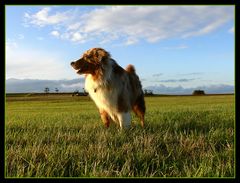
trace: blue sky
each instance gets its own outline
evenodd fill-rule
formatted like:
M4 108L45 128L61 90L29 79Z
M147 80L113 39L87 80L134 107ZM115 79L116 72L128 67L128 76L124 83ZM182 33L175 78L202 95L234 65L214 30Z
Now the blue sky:
M186 88L201 86L216 85L234 85L234 29L234 6L79 6L75 6L6 6L6 79L12 78L23 79L38 79L57 80L83 78L83 76L76 75L75 71L70 66L70 62L79 58L83 52L93 47L101 47L109 51L114 59L123 67L129 64L134 64L144 87L163 85L167 87L175 87L180 86Z

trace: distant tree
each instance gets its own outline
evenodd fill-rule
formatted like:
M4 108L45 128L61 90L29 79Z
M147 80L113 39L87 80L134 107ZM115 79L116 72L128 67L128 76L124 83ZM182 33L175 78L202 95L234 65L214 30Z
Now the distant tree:
M153 95L153 91L151 90L149 90L148 93L149 95Z
M193 95L205 95L205 94L204 90L194 90L192 94Z
M144 95L154 95L152 90L150 90L144 89Z
M44 90L45 93L48 94L50 90L47 86Z
M144 93L145 95L149 92L148 91L147 89L144 89Z
M59 89L57 88L55 88L55 92L58 93L59 91Z

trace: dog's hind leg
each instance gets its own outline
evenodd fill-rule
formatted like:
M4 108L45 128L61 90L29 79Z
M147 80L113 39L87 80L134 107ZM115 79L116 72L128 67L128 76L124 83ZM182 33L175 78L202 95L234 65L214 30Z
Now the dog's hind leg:
M108 113L104 110L99 110L101 118L106 128L108 128L110 124L111 118Z
M143 95L138 98L133 106L133 108L132 108L135 114L139 117L141 122L141 126L144 127L144 117L146 108L145 107L145 103Z
M139 117L141 122L141 126L144 127L144 113L142 109L137 105L136 104L133 108L134 113Z

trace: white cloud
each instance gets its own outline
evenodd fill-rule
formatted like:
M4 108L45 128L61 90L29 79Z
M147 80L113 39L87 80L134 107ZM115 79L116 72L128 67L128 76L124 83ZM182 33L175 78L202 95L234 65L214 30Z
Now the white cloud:
M132 45L137 43L139 41L135 38L129 37L131 38L128 38L125 44L128 45Z
M188 46L183 44L181 45L174 46L168 47L164 47L164 49L169 50L179 50L188 48Z
M191 32L189 32L182 36L185 38L193 36L197 36L206 34L211 32L215 30L222 25L228 21L230 17L230 15L226 15L225 17L222 17L222 19L215 20L215 22L212 22L203 27L198 30Z
M83 41L85 40L84 37L81 33L77 32L76 32L72 34L72 38L70 39L74 42Z
M6 46L5 44L6 48L6 52L8 52L18 47L18 45L16 41L8 39L6 42Z
M60 35L61 34L57 31L52 31L50 34L56 37L59 37Z
M77 30L81 25L81 23L79 22L78 22L68 25L67 29L70 30Z
M6 52L6 78L14 78L23 79L27 78L36 79L48 79L71 78L77 75L73 72L71 67L66 67L62 61L61 63L61 59L60 56L53 53L49 53L45 51L30 49L24 48L26 49L21 49L16 46L10 42L7 42L6 47L7 47Z
M18 39L21 39L19 40L24 39L24 35L23 34L19 34L18 37Z
M61 84L60 86L63 88L69 88L67 89L77 88L81 89L84 88L84 83L82 82L77 82L79 83L69 84Z
M228 30L228 32L233 34L235 31L234 27L232 27L232 28Z
M55 25L63 22L67 20L68 16L68 12L63 12L61 13L57 12L53 15L49 15L51 8L47 7L44 8L40 10L40 11L36 13L31 15L32 14L26 13L24 14L25 22L29 22L27 23L35 25L42 27L46 26L47 25Z
M69 13L70 11L53 13L50 15L51 8L44 8L34 14L25 14L25 18L32 24L42 27L48 25L55 26L57 25L61 27L63 34L59 38L81 43L94 39L102 43L111 42L121 40L127 45L135 44L142 40L152 43L169 38L188 38L194 36L198 36L210 33L216 30L229 21L232 21L234 16L234 6L103 6L91 10L87 12L75 11L75 13Z

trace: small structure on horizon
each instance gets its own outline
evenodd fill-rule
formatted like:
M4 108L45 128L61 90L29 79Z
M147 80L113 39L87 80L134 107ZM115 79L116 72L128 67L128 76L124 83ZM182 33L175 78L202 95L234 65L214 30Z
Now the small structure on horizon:
M83 91L84 92L79 92L79 90L75 90L72 94L72 96L88 96L88 94L85 90L84 88Z
M193 95L205 95L205 94L204 90L194 90L192 94Z

